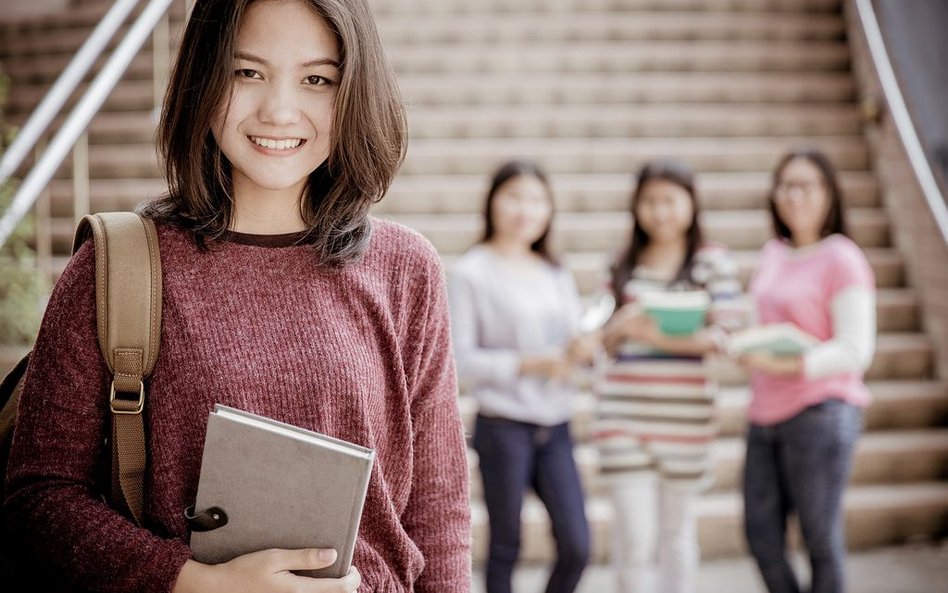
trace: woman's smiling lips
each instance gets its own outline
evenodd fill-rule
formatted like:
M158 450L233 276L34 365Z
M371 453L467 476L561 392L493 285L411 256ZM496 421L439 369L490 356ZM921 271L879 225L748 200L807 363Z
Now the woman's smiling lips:
M269 155L289 155L297 153L302 146L306 143L306 139L296 138L271 138L259 136L247 136L254 148L259 151Z

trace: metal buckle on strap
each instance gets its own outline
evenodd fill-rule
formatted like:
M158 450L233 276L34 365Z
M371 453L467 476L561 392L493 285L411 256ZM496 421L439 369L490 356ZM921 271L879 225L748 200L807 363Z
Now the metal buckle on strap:
M111 412L114 414L120 414L131 415L140 414L143 410L145 394L144 391L144 383L140 382L139 396L134 409L128 410L116 409L115 405L116 397L116 391L114 382L113 380L110 390L110 397L109 399ZM134 400L118 398L120 401L132 403Z

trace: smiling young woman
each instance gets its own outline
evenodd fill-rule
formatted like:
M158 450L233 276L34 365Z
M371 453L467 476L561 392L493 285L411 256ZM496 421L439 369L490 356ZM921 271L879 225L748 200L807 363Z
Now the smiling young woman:
M362 1L278 2L259 3L246 1L201 3L191 18L207 19L208 26L187 28L178 61L172 74L158 136L169 185L169 196L146 207L147 214L188 229L202 239L219 239L228 231L256 231L261 226L252 222L271 210L300 217L269 232L305 230L322 263L337 266L358 259L369 239L368 209L382 198L404 157L407 127L394 74L384 54L368 7ZM288 149L285 142L298 140L300 145ZM253 191L251 199L242 199L245 190Z
M142 209L156 224L162 263L163 305L160 354L150 379L144 413L147 459L142 523L136 524L103 502L110 458L102 443L110 428L104 396L112 380L96 340L93 246L84 245L69 264L51 298L24 385L10 459L4 514L38 583L48 576L55 591L202 592L350 592L359 589L383 592L467 592L470 587L470 516L465 449L457 404L445 284L438 254L420 235L398 225L370 218L369 207L384 195L404 156L406 126L398 92L365 0L197 0L186 30L166 99L158 137L169 183L169 193ZM330 550L262 550L213 567L191 560L185 510L195 499L208 413L219 403L347 440L377 450L350 574L340 579L308 579L290 571L331 566L337 554Z

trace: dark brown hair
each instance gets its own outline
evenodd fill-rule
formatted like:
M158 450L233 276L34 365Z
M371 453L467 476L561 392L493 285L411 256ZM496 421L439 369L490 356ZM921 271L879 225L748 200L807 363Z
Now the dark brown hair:
M301 204L301 216L308 228L308 242L312 243L321 264L338 267L358 259L368 244L371 228L368 217L371 206L383 197L404 158L407 140L405 116L392 68L384 54L372 15L365 0L305 0L315 13L325 20L339 44L341 76L334 100L333 130L328 159L311 174ZM167 91L158 132L158 144L169 186L169 194L143 208L144 215L191 230L200 245L225 235L232 223L231 167L211 134L212 122L229 99L233 82L233 62L235 39L244 13L253 0L197 0L185 31Z
M631 238L627 248L611 268L612 287L617 307L621 306L623 299L623 288L630 279L643 251L651 239L638 222L637 209L640 198L647 184L651 181L661 180L670 182L686 190L692 202L693 216L692 221L686 233L687 249L685 258L673 281L677 281L689 276L694 257L703 240L699 220L699 206L694 183L694 171L686 164L676 160L654 160L645 164L637 174L637 183L631 199L630 208L633 218L633 225Z
M820 172L830 200L828 211L820 232L821 239L833 234L848 235L846 226L842 192L838 183L835 169L827 155L818 149L811 147L802 147L790 151L781 158L774 170L771 190L769 194L769 204L774 230L778 237L788 241L792 239L792 232L779 215L776 203L776 192L779 185L784 171L791 162L797 159L804 159L813 164Z
M495 232L492 210L496 194L505 184L515 178L523 176L530 176L539 180L545 188L551 208L550 218L541 236L529 248L553 265L559 265L559 261L550 248L548 242L555 211L552 189L546 175L540 167L534 162L526 160L511 160L500 166L493 176L485 201L483 214L484 220L484 233L479 243L487 242L494 236Z

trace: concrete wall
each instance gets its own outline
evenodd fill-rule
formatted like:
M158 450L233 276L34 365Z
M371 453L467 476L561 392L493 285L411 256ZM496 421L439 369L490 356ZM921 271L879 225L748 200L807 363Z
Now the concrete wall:
M948 177L948 71L948 4L945 0L874 0L874 5L892 62L898 76L927 154L943 184L943 194L948 187L945 183Z
M939 231L906 155L900 136L884 104L884 96L869 55L853 2L847 2L846 11L854 71L863 100L871 104L878 101L883 105L879 121L867 121L866 133L869 140L886 210L890 217L895 244L904 257L908 284L917 290L922 310L923 324L935 347L935 366L940 377L948 379L948 246Z

